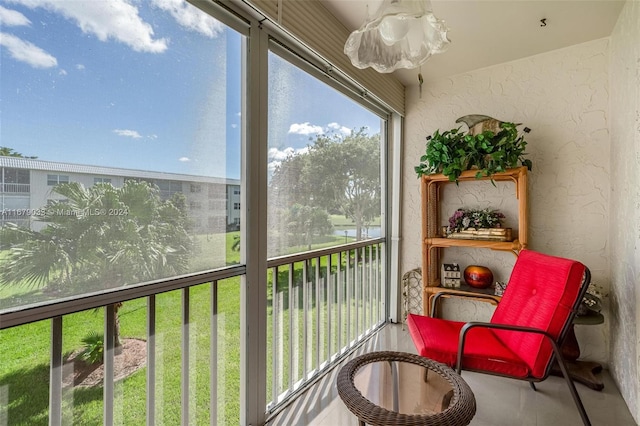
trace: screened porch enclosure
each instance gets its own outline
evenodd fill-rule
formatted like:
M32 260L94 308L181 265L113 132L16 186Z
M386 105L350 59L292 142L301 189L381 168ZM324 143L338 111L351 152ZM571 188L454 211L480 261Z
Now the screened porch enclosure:
M54 9L38 3L13 2L5 7L16 19L6 30L18 46L33 46L43 63L15 54L4 57L0 88L12 110L3 113L3 140L12 141L0 157L0 425L125 424L264 424L386 323L395 301L391 287L396 243L389 243L391 210L390 146L399 143L399 118L387 104L266 16L253 3L192 1L169 7L163 2L135 3L126 8L110 8L105 1L83 9L84 2L60 2ZM116 30L119 22L130 22L135 38ZM83 25L99 18L101 29Z

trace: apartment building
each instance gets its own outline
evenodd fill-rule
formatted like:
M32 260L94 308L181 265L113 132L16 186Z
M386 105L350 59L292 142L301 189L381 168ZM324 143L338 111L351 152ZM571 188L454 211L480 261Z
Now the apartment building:
M50 201L64 199L61 195L54 193L53 188L60 183L77 182L87 187L100 183L109 183L116 187L120 187L129 179L144 180L157 186L163 199L169 198L176 193L184 194L188 211L195 232L202 233L222 232L220 230L238 229L240 225L240 181L232 179L160 172L55 162L35 159L0 156L0 225L11 222L37 230L42 227L35 213Z

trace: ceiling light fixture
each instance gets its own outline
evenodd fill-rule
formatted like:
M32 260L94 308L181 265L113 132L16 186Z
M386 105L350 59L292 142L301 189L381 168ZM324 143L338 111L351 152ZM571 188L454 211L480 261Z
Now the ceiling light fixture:
M353 65L360 69L371 67L382 73L388 73L400 68L414 69L420 66L433 54L444 52L450 42L447 37L448 30L443 21L436 18L432 12L430 0L384 0L376 13L365 22L362 27L352 33L345 43L344 52L350 58Z

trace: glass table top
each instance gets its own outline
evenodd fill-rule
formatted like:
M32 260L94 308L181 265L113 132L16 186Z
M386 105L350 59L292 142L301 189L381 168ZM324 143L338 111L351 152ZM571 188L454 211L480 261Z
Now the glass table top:
M435 372L419 365L402 361L377 361L361 366L354 375L354 387L361 392L363 396L374 404L391 411L406 414L432 414L440 412L447 408L453 394L453 387L447 380Z

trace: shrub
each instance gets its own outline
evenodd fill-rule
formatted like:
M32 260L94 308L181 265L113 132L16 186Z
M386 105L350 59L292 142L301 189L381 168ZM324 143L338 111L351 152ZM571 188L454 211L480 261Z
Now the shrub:
M84 346L82 352L77 356L88 364L98 364L103 362L104 346L104 334L93 332L83 338L82 342Z

